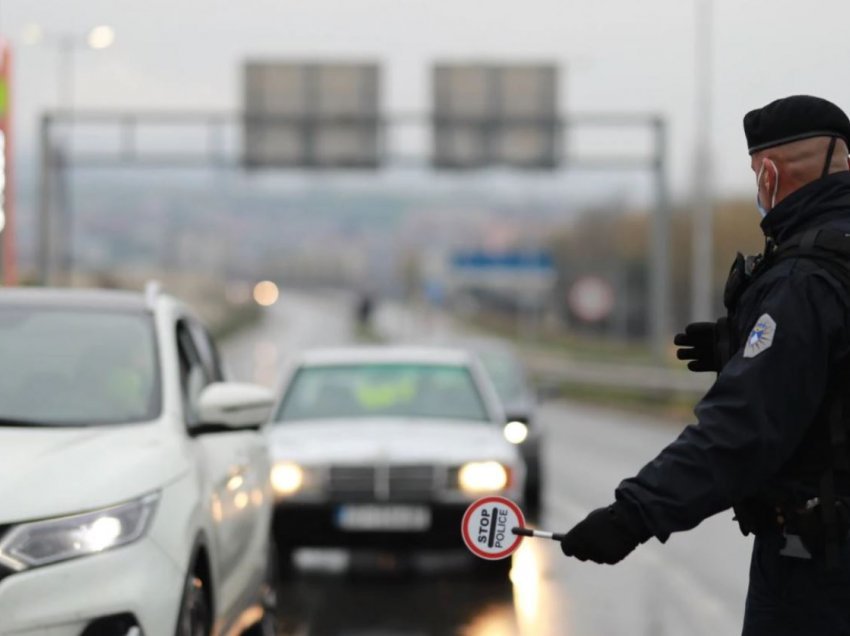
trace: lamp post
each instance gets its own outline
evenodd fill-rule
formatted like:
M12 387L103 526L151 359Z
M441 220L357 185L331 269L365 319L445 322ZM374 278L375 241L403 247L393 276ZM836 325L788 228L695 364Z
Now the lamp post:
M67 110L72 110L74 106L75 74L75 53L79 50L104 50L110 48L115 42L115 31L110 25L97 25L85 33L59 32L45 32L39 24L31 24L24 28L22 36L24 44L31 46L55 46L57 53L57 104L60 109Z
M64 246L60 249L62 272L66 283L70 281L70 272L73 260L73 221L68 188L58 190L56 186L63 187L63 183L54 184L50 176L63 173L53 167L61 168L70 151L71 141L69 134L60 148L53 152L50 144L42 140L42 152L51 154L42 157L40 228L42 235L39 258L42 283L47 284L52 282L54 254L60 243ZM60 111L73 114L75 103L75 53L80 50L91 50L98 51L110 48L115 43L115 30L109 25L97 25L85 33L61 33L45 32L39 24L30 24L24 30L22 39L24 43L30 46L46 45L55 47L57 52L57 106ZM54 229L50 202L56 193L63 227Z

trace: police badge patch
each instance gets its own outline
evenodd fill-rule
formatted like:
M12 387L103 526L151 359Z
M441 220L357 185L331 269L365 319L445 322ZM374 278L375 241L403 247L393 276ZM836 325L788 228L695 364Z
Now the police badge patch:
M759 319L748 337L744 351L743 358L753 358L769 348L772 345L777 326L776 323L769 314L764 314Z

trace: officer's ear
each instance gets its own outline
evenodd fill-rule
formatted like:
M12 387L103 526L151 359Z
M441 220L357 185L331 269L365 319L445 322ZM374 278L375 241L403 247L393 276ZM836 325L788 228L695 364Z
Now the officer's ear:
M768 202L774 194L779 177L779 171L776 162L768 157L764 157L761 161L761 166L759 172L760 177L759 186L760 190L765 194Z
M766 158L762 157L758 164L757 171L756 169L757 188L760 195L769 191L768 183L770 182L771 178L769 174L770 168L770 163Z

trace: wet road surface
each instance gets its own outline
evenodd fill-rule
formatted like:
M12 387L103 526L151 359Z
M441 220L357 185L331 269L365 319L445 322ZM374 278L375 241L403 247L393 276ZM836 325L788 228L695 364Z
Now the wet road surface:
M673 536L665 546L653 539L615 567L583 563L563 557L557 543L528 539L514 557L511 583L483 580L471 574L465 555L446 555L438 559L424 557L415 563L399 562L391 555L320 552L299 554L300 569L279 587L280 635L477 635L660 636L736 634L740 632L751 541L741 536L727 511L703 523L693 531ZM539 416L547 431L545 509L539 525L544 529L563 531L596 507L609 504L618 481L633 474L678 433L677 426L617 411L558 401L542 405ZM352 338L347 301L330 296L319 298L285 294L261 325L228 343L223 349L236 376L274 385L281 357L302 347L345 343Z
M284 598L280 608L282 634L397 635L465 634L471 636L498 636L518 633L511 586L485 582L463 581L453 576L432 577L388 575L373 573L358 575L350 574L320 577L308 574L298 583L284 587L281 591Z

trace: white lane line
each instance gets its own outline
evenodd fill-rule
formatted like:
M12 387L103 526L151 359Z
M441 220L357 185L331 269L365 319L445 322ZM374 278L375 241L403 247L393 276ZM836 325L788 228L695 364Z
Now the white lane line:
M674 560L674 555L664 552L664 546L656 546L645 544L636 549L628 558L639 562L661 574L664 580L669 582L668 590L680 600L682 609L688 608L700 618L693 622L693 634L702 633L708 636L730 633L730 627L734 630L738 629L733 614L715 593L697 578L693 574L687 567ZM586 507L560 494L558 501L546 500L547 510L575 522L584 518L589 511Z

